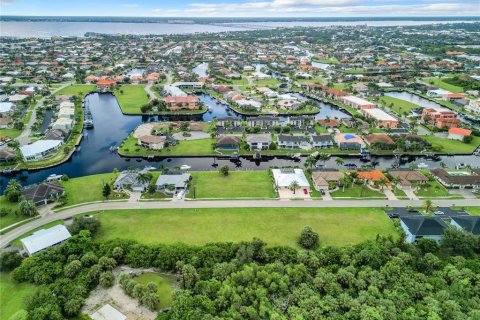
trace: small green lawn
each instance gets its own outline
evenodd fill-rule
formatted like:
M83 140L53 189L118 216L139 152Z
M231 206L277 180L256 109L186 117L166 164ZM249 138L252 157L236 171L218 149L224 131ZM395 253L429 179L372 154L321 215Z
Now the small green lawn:
M148 103L149 101L148 93L145 90L143 85L125 85L113 91L117 99L123 113L128 114L141 114L140 107Z
M166 275L150 272L149 273L145 273L138 275L135 279L137 282L146 286L148 283L152 282L156 284L158 288L159 303L157 307L157 310L170 306L172 302L172 298L173 288L176 282L176 277L170 275Z
M280 81L276 78L268 78L266 79L258 79L254 80L254 84L258 87L265 87L278 86L279 83L280 85Z
M96 85L84 85L79 84L75 85L72 85L64 88L60 90L55 93L55 96L62 95L75 95L81 97L86 95L90 92L96 90Z
M360 74L365 73L366 70L362 68L354 68L350 69L345 69L344 72L348 74Z
M480 215L480 206L476 206L478 207L465 207L465 209L469 214L474 215Z
M445 138L441 138L433 135L422 136L422 138L431 144L434 150L439 150L440 152L462 154L471 154L480 144L480 137L474 136L472 142L468 144L458 140L449 139Z
M343 191L342 187L338 188L340 189L331 193L332 198L346 198L346 197L354 199L361 198L371 198L386 199L385 195L381 192L377 191L371 189L366 186L363 188L363 195L362 192L362 185L354 185L353 187L350 185Z
M433 180L424 185L421 185L418 190L415 191L415 194L419 197L431 198L442 197L446 197L450 196L450 194L446 188L442 186L439 182Z
M394 187L392 191L397 198L400 199L408 199L408 198L404 191L398 188L396 188Z
M384 213L381 208L227 208L216 208L212 209L188 209L122 210L93 213L98 216L101 222L101 227L97 237L98 242L117 238L132 239L146 244L157 243L175 243L180 242L192 244L203 244L211 242L240 241L248 241L255 237L262 239L270 245L285 245L296 247L299 235L304 226L309 225L319 233L321 245L333 245L342 246L356 244L366 240L374 240L377 234L398 236L394 226Z
M176 146L170 146L160 150L151 150L136 145L137 141L131 134L121 145L118 150L121 155L132 156L146 156L150 155L167 156L174 156L205 155L213 155L215 152L212 145L216 140L212 139L182 140L177 142Z
M441 89L449 91L455 93L463 93L464 91L465 90L461 87L449 84L449 83L442 81L445 79L439 78L424 78L423 81L428 84L435 86Z
M12 278L10 273L0 272L0 299L1 303L0 314L0 319L4 320L8 320L16 313L24 309L24 300L27 296L31 295L36 291L36 287L28 283L16 283Z
M312 61L320 63L329 64L338 64L339 62L336 58L326 59L313 58Z
M195 189L195 198L274 198L278 196L274 188L273 183L268 171L231 171L228 176L224 176L219 172L192 172L192 182L189 197L193 197L193 186Z
M408 101L388 96L384 95L379 98L379 102L383 104L385 106L389 108L399 115L408 114L412 109L419 108L419 106L415 104Z
M6 196L0 196L0 208L4 208L9 210L10 211L7 216L1 217L0 218L0 229L2 229L8 226L23 220L27 219L29 218L21 215L16 216L15 212L18 206L18 203L12 203L8 201L5 197Z

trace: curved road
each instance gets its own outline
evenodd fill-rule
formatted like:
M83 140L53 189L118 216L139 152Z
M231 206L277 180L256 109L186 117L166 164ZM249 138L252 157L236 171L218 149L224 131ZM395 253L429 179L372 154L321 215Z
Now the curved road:
M176 202L168 201L140 202L107 202L88 204L64 210L57 213L51 212L40 218L32 221L14 229L0 237L0 248L4 248L13 240L34 229L51 222L58 220L66 219L78 214L93 212L97 211L114 210L149 209L167 209L190 208L225 208L248 207L277 207L281 208L288 207L298 208L317 207L393 207L422 206L423 200L349 200L345 201L291 200L215 200L213 201L180 201ZM458 199L456 200L433 200L434 204L441 207L460 206L480 206L480 199Z

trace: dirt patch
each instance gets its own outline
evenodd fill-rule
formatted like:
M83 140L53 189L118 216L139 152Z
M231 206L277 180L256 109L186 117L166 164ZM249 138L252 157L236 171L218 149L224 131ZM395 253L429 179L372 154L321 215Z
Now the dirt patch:
M125 266L114 268L113 272L115 276L115 284L109 288L105 288L99 285L96 289L91 292L90 296L86 299L85 304L81 311L85 314L90 315L92 314L105 304L109 303L111 305L126 316L130 320L154 320L157 315L157 311L152 311L145 307L140 305L137 300L126 295L120 286L119 281L119 275L122 273L128 273L132 270L138 274L145 272L157 272L153 269L136 269Z

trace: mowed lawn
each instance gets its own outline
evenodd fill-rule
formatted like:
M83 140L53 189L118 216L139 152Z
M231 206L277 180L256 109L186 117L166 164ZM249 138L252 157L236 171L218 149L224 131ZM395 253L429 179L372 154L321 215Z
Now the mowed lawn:
M203 244L211 242L221 242L230 241L235 242L251 240L255 237L262 239L269 245L285 245L296 247L298 238L303 227L309 225L319 234L321 245L331 245L342 246L356 244L366 240L374 240L377 234L398 236L393 224L387 217L381 208L215 208L211 209L189 209L119 210L94 213L101 220L101 228L97 236L97 240L101 241L119 238L132 239L146 244L161 243L174 243Z
M151 150L137 145L138 141L131 134L127 139L123 141L119 149L120 154L134 156L146 156L150 155L167 156L179 156L202 155L214 155L215 151L212 144L215 143L215 139L210 139L186 140L178 141L176 145L167 147L160 150Z
M13 315L18 312L24 309L24 299L28 296L33 294L35 290L35 286L27 283L16 283L12 278L10 273L0 272L0 300L1 304L0 311L0 319L4 320L8 320Z
M433 135L427 135L425 136L421 136L422 138L431 144L433 148L439 148L440 152L452 153L471 154L480 144L480 137L474 136L472 142L468 143L464 143L463 141L449 139L445 138L441 138Z
M261 198L273 198L278 196L274 189L273 182L268 171L231 171L227 177L218 172L192 172L192 184L195 188L195 194L196 198L240 198L244 197ZM193 197L193 191L191 186L189 197Z
M96 85L82 85L78 84L80 85L72 85L64 88L55 93L56 96L61 95L75 95L81 97L86 96L89 92L97 90L96 89Z
M16 211L18 207L18 203L12 203L8 201L5 197L6 196L0 196L0 208L2 209L4 208L10 211L7 216L1 217L0 218L0 229L2 229L10 225L28 218L24 216L20 215L16 215L14 211Z
M65 187L65 191L67 195L67 202L64 206L68 206L86 202L104 200L102 193L103 188L103 184L109 182L114 182L116 175L112 173L103 174L93 175L76 178L72 178L67 181L61 181L61 184Z
M428 84L430 84L439 88L442 89L455 93L463 93L465 90L461 87L449 84L449 83L442 81L447 78L424 78L423 81Z
M358 185L354 185L353 188L350 184L349 186L345 188L345 190L341 187L336 191L332 192L331 195L334 198L343 198L347 197L356 199L357 198L377 198L382 199L386 198L386 197L383 192L378 191L370 189L366 185L363 189L363 193L362 190L362 186Z
M125 85L115 90L114 93L118 101L123 113L128 114L140 114L141 112L140 107L148 103L149 101L148 95L145 90L143 85Z
M408 101L388 96L384 95L379 98L379 100L384 106L388 107L398 114L401 115L410 113L411 109L419 108L419 106L415 104Z

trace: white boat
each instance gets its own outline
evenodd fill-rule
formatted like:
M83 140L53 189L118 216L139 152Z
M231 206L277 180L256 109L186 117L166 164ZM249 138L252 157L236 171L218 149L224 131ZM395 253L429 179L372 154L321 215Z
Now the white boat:
M429 168L429 165L425 163L421 162L422 163L417 164L417 168L422 169Z
M56 180L60 180L62 177L62 175L54 174L52 174L48 176L46 180L48 182L50 182Z
M181 165L180 168L182 170L186 170L191 169L191 166L187 165Z

